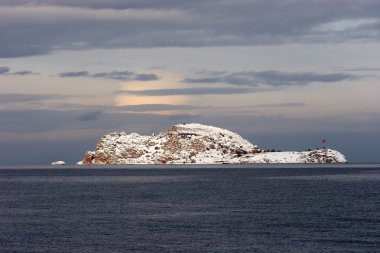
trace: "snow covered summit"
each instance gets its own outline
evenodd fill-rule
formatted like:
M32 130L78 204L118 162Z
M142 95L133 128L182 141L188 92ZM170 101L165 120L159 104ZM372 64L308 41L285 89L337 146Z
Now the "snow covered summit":
M95 151L87 151L82 162L84 164L185 164L191 163L198 164L246 163L333 163L346 162L344 156L337 151L329 150L302 152L287 152L265 153L260 152L259 148L237 134L225 129L193 123L189 124L181 124L175 125L157 135L145 136L134 133L116 132L105 135L98 141Z

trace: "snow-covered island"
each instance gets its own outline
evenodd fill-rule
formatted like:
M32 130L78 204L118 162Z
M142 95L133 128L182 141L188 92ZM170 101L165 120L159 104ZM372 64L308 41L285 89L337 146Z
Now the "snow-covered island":
M51 165L66 165L66 162L64 161L54 161L56 162L52 162Z
M193 123L189 124L181 124L175 125L157 135L148 136L140 135L136 133L115 132L104 135L98 142L95 151L87 151L84 156L83 160L78 163L83 165L124 164L204 164L255 163L346 163L347 161L343 154L337 151L329 149L312 150L312 151L265 152L261 151L258 146L251 143L237 134L225 129Z

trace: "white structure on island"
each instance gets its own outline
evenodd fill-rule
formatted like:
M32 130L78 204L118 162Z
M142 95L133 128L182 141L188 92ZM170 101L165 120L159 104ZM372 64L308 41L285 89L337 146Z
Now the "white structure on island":
M51 165L66 165L66 162L64 161L54 161L56 162L52 162Z

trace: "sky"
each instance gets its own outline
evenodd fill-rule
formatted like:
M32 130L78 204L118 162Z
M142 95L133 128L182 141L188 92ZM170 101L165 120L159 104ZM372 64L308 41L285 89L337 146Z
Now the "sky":
M380 162L380 1L375 0L110 0L0 0L0 165L44 165L60 159L72 164L81 160L85 151L95 149L96 142L104 134L115 131L136 132L149 135L163 131L175 123L193 122L225 128L238 133L262 149L299 150L327 147L339 150L353 163ZM320 143L326 138L327 144Z

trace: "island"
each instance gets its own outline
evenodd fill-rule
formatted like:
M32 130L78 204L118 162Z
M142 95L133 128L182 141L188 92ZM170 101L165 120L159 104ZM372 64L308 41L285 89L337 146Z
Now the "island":
M172 125L171 127L157 135L153 134L149 136L135 133L115 132L104 135L97 143L95 151L87 151L84 156L83 160L77 163L85 165L104 165L108 164L112 165L135 164L242 164L265 163L346 163L347 161L344 155L335 150L325 148L305 151L270 152L261 150L258 146L253 144L239 135L226 129L194 123Z
M66 165L66 162L64 161L54 161L56 162L52 162L51 165Z

